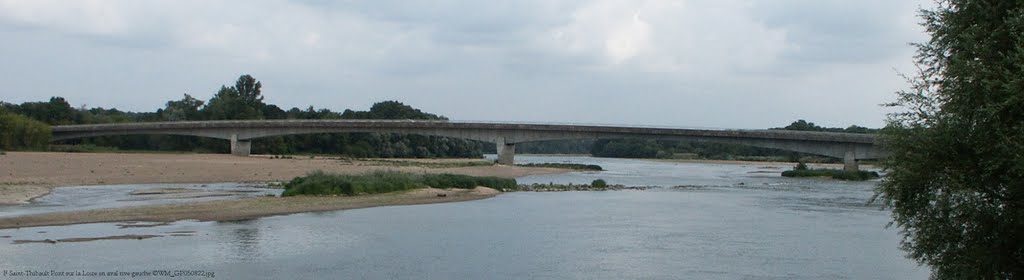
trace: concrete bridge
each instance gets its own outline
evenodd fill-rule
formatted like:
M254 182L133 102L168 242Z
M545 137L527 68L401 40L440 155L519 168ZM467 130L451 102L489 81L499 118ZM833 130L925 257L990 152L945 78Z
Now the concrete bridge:
M497 144L498 164L512 165L516 143L556 140L585 139L636 138L728 143L814 154L844 159L845 169L857 170L857 160L879 158L885 155L876 144L874 135L776 130L722 130L580 125L499 123L404 120L248 120L244 121L198 121L131 123L53 126L53 141L100 136L142 134L186 135L231 140L231 153L240 156L249 156L252 139L274 136L319 133L350 133L357 132L411 134L478 140Z

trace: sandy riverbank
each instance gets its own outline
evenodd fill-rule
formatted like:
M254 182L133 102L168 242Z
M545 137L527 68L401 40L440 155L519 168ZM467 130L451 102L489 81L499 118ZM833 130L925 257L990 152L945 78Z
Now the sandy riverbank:
M419 173L448 173L481 176L494 176L510 178L532 175L562 173L568 170L548 168L533 168L493 165L483 165L485 160L447 159L417 160L402 161L410 164L395 164L391 161L371 160L345 160L322 158L297 157L292 159L274 159L267 157L239 157L221 154L153 154L8 152L0 157L0 204L24 203L35 197L46 195L52 188L61 186L169 183L263 182L286 181L314 170L345 174L355 174L381 170L390 170Z
M269 216L311 212L341 210L383 206L425 204L464 201L489 198L500 193L496 190L479 187L473 190L457 189L444 190L438 189L419 189L406 192L344 197L264 197L249 199L201 202L93 210L73 212L62 212L4 218L0 218L0 229L92 223L141 221L146 222L170 222L182 220L216 221L241 220Z

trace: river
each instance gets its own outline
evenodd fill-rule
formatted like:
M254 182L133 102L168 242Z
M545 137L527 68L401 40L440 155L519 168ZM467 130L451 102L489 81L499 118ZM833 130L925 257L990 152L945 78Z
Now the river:
M97 224L0 230L0 269L9 271L148 272L155 270L202 270L222 279L349 279L818 279L927 279L929 270L906 258L898 248L899 238L896 229L884 227L892 218L877 205L866 205L876 182L846 182L816 179L795 179L778 177L786 165L758 164L720 164L575 157L516 156L518 163L543 162L568 162L600 164L606 171L523 177L521 183L587 183L599 177L613 184L661 187L644 191L533 193L507 193L491 199L456 203L389 207L289 215L234 222L204 222L184 221L158 227L120 228L115 224ZM12 244L12 240L122 235L127 234L152 234L164 236L142 240L104 240L91 242Z

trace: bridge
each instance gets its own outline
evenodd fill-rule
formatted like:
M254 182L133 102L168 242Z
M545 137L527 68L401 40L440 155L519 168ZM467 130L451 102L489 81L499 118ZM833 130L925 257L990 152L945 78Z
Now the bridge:
M54 126L52 141L101 136L145 134L183 135L224 139L231 141L231 153L240 156L249 156L252 140L264 137L318 133L352 133L357 132L407 134L448 137L496 143L499 164L512 165L517 143L557 140L642 138L647 139L728 143L814 154L844 159L846 170L857 170L857 161L861 159L876 159L885 155L878 147L874 135L860 134L773 130L726 130L584 125L469 122L409 120L246 120L242 121L193 121L130 123Z

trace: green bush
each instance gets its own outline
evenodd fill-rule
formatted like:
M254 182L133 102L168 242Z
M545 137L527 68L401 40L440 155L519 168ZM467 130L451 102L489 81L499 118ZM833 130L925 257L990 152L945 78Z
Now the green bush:
M7 150L18 149L39 149L45 147L50 141L52 135L50 127L44 123L29 118L24 116L12 113L0 113L0 148Z
M607 186L607 184L605 180L601 179L597 179L592 181L591 186L597 188L606 188Z
M794 168L794 170L807 170L809 169L807 165L803 162L799 162Z
M603 171L602 167L598 165L588 164L560 163L531 163L529 164L517 164L517 166L530 167L556 168L592 171Z
M861 181L879 178L880 176L877 172L871 171L849 171L833 169L796 169L782 172L782 177L828 177L839 180Z
M511 179L495 177L480 177L464 175L448 174L426 174L421 176L421 182L425 185L437 188L458 188L471 189L480 186L488 187L497 189L508 188L513 188L517 186L515 179Z
M381 171L358 175L348 175L328 174L321 171L314 171L305 176L295 178L286 184L282 196L309 195L349 195L383 193L407 190L426 187L447 188L460 188L469 189L481 186L499 189L515 188L517 184L515 180L495 177L480 177L450 174L430 174L422 175L389 171Z

